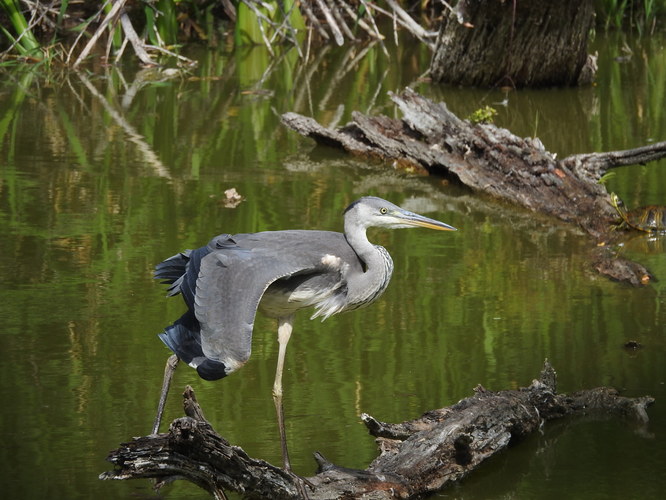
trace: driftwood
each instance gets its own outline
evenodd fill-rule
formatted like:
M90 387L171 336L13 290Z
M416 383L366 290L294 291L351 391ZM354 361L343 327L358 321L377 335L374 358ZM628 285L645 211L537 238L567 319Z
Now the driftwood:
M474 124L459 118L448 110L444 103L436 103L407 88L399 94L389 94L402 113L402 120L379 115L371 117L355 112L351 123L336 129L326 128L311 118L290 112L282 115L282 122L288 127L322 144L342 149L352 154L388 161L408 169L453 178L468 187L557 218L581 228L594 238L595 246L601 247L593 251L593 267L599 272L612 278L638 285L649 283L653 278L652 274L640 264L616 258L603 248L618 237L613 228L619 217L611 205L609 194L599 180L609 170L616 167L653 161L666 156L666 141L626 151L573 155L560 160L546 149L538 138L519 138L509 131L487 123Z
M360 416L379 445L380 455L364 470L349 469L332 464L319 454L314 454L320 470L314 477L300 478L262 460L249 457L240 447L233 446L217 433L205 419L190 387L184 392L186 416L172 421L168 433L159 434L136 438L110 453L108 460L116 466L115 470L100 474L101 479L155 478L162 484L176 478L187 479L213 494L217 498L224 498L224 490L236 491L250 498L292 499L301 497L303 490L310 499L355 498L411 498L439 490L463 478L487 459L542 427L545 421L572 415L582 415L595 412L630 418L645 426L648 420L646 408L655 401L650 397L628 398L620 396L613 388L598 388L567 395L556 393L556 373L547 361L539 377L526 388L493 392L478 386L473 395L452 406L427 412L417 419L397 424L383 423L366 414Z

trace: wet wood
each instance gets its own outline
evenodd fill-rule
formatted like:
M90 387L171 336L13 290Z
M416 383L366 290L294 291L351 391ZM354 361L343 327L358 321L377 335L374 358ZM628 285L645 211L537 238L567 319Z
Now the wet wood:
M596 57L587 54L588 40L594 21L594 6L592 0L534 0L527 2L501 2L494 0L460 0L453 11L448 11L442 20L430 68L430 73L434 81L465 86L485 86L536 87L587 84L591 82L596 71Z
M428 412L417 419L396 424L385 423L365 414L361 418L379 445L379 455L365 470L349 469L330 463L320 454L314 454L320 470L314 477L299 478L262 460L250 457L239 447L232 445L217 433L205 419L190 387L184 393L186 416L173 421L168 433L135 438L110 453L108 460L116 466L114 470L101 474L100 479L153 478L159 480L158 486L177 478L191 481L218 498L224 498L224 491L236 491L248 498L294 499L302 497L302 490L312 499L357 498L387 499L392 498L413 498L437 491L458 481L476 469L483 461L541 428L548 421L570 415L584 415L597 412L630 419L635 425L644 426L648 420L646 408L655 401L650 397L626 398L609 388L598 388L570 394L557 394L555 370L546 362L539 378L525 388L493 392L478 385L473 395L452 406Z
M619 217L610 202L609 192L599 181L606 172L615 167L657 160L666 156L666 141L626 151L573 155L560 160L546 149L538 138L520 138L505 129L486 123L474 124L459 118L448 110L445 104L433 102L408 88L399 94L389 94L403 115L401 119L353 113L351 123L336 129L326 128L311 118L294 113L282 114L282 122L288 127L322 144L343 149L351 154L378 159L413 170L451 178L472 189L557 218L582 229L592 237L595 245L605 246L618 237L613 229ZM644 266L620 259L601 248L592 252L591 267L610 278L638 285L649 283L654 277Z

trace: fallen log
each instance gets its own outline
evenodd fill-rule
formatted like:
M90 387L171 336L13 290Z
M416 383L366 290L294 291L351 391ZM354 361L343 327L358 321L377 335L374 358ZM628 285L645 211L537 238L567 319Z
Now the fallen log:
M504 129L489 123L474 123L461 119L447 109L445 103L435 103L408 88L398 94L389 94L402 113L401 119L378 116L370 117L354 111L351 123L335 129L326 128L311 118L290 112L281 116L283 124L321 144L343 149L351 154L391 162L407 169L452 178L475 191L483 192L556 218L581 228L594 238L595 245L603 246L618 238L612 227L619 217L610 202L609 193L599 180L610 168L652 161L666 157L666 142L660 142L632 150L574 155L558 160L555 154L548 152L538 138L521 138ZM592 267L611 278L639 285L648 283L655 277L640 264L619 259L602 249L594 252Z
M225 498L224 490L236 491L249 498L295 499L305 495L312 499L355 498L412 498L437 491L465 477L487 459L542 427L544 422L570 415L583 415L596 412L633 419L641 426L649 421L646 408L655 401L650 397L628 398L621 396L613 389L604 387L568 394L556 394L556 372L546 360L539 378L525 388L493 392L478 385L473 395L452 406L427 412L417 419L397 424L384 423L366 414L360 416L379 445L380 454L365 470L349 469L332 464L319 454L314 454L320 470L314 477L300 478L264 461L250 457L240 447L232 445L217 433L206 420L190 386L184 391L185 416L172 421L168 432L136 438L111 452L107 459L116 466L114 470L102 473L100 479L154 478L159 486L177 478L191 481L218 498Z

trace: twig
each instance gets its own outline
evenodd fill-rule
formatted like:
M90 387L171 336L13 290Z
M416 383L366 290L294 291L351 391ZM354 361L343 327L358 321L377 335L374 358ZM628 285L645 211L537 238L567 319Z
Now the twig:
M342 46L344 43L344 38L335 20L333 15L327 5L321 0L315 0L317 4L322 11L325 17L329 27L336 41L337 45Z
M296 3L292 3L291 7L288 12L283 12L284 16L282 21L278 27L274 26L275 32L271 39L271 43L284 32L283 38L289 39L296 48L300 58L304 57L297 39L297 34L296 29L291 25L290 16L291 12L297 7Z
M158 64L154 61L153 61L145 49L145 44L138 36L126 12L124 12L120 18L121 24L126 36L130 41L136 54L144 64L154 66Z
M121 45L116 54L115 63L118 63L121 59L130 40L126 37L122 41ZM113 37L109 37L109 40L107 46L107 50L106 54L108 59L110 53L113 42Z
M456 10L448 3L444 0L440 0L440 1L450 12L455 14L456 12Z
M308 28L307 30L306 51L305 56L303 62L305 64L307 64L309 59L311 46L313 30Z
M178 59L190 65L196 65L198 62L193 60L162 47L149 44L144 44L145 48L160 52L170 56Z
M388 11L376 5L376 3L371 2L367 2L375 10L389 17L394 16L396 22L415 36L430 48L434 49L434 43L430 41L431 38L435 38L437 36L437 32L430 32L425 30L392 0L387 0L387 3L392 4L391 8L393 12Z
M323 39L328 40L330 39L329 35L324 29L322 25L312 11L307 1L300 4L304 11L306 16L312 25L317 31Z
M69 63L70 60L75 47L77 46L79 41L87 32L85 28L95 19L102 15L103 11L106 6L111 0L105 0L105 1L100 8L95 16L93 16L88 20L81 23L86 26L79 30L79 33L72 44L69 51L66 59L66 63Z
M365 9L365 15L372 26L371 27L364 21L359 16L358 21L358 25L367 31L369 35L380 40L384 40L385 37L379 31L369 7L365 0L360 0L363 5ZM339 0L341 4L348 14L352 18L356 17L356 14L347 3L343 0Z
M235 23L237 19L237 14L235 6L231 1L232 0L222 0L223 9L229 17L232 23Z
M252 10L257 17L257 24L259 28L261 36L268 51L271 56L274 56L274 53L272 49L271 44L267 37L261 20L264 20L268 25L272 25L272 22L264 14L260 12L254 4L254 0L240 0L247 6Z
M350 40L355 40L355 36L347 25L343 17L340 13L338 9L333 0L326 0L331 13L336 20L338 24Z
M124 6L127 0L118 0L112 4L112 8L104 18L101 23L72 66L75 69L88 55L103 33L106 28L115 18ZM82 30L82 31L73 44L68 55L67 61L69 61L71 54L79 39L86 30ZM98 13L99 16L103 12L104 6L111 0L107 0Z
M33 2L29 0L21 0L32 10L32 18L36 21L30 23L31 27L35 26L44 20L44 22L52 28L57 27L55 23L45 15L50 14L57 14L59 13L57 9L53 8L53 1L50 6L43 5L39 2ZM37 15L38 12L40 12L39 18L35 19Z
M387 3L391 8L404 22L406 27L416 36L421 39L426 39L432 35L424 29L405 11L399 6L395 0L386 0Z
M368 6L366 0L361 0L361 2L365 8L365 13L374 30L379 41L381 47L385 55L389 58L389 54L385 44L384 43L384 36L379 31L369 5ZM361 24L362 20L359 20L359 24Z

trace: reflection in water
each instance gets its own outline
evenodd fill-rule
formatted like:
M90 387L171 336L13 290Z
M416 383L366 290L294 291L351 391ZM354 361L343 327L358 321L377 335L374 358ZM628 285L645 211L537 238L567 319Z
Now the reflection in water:
M126 497L150 493L150 484L98 482L106 453L124 439L150 431L166 354L155 335L183 310L178 301L166 301L151 277L152 266L180 250L204 245L211 234L294 228L341 230L341 211L364 193L378 195L459 227L455 241L415 232L371 233L370 238L390 250L397 268L387 292L372 308L317 324L298 318L285 373L288 436L296 471L307 475L315 469L309 454L316 450L343 467L366 467L377 452L357 417L362 410L386 421L401 421L468 396L477 383L498 390L528 384L547 357L558 372L561 391L611 384L629 395L665 396L665 264L660 240L632 238L621 248L663 280L638 290L604 280L588 269L589 241L572 227L478 196L433 178L411 177L374 162L344 157L290 133L279 124L279 113L294 110L323 122L345 124L353 111L394 114L387 92L410 84L427 96L443 99L462 117L487 104L507 99L495 122L522 136L538 134L545 146L559 155L634 147L666 136L663 90L666 79L666 54L657 38L628 42L636 56L622 65L612 60L623 44L611 39L599 40L600 72L596 87L510 92L433 87L418 79L429 60L429 52L414 44L401 44L387 60L378 49L323 49L303 65L291 51L271 60L261 48L229 54L206 52L191 55L201 61L197 72L182 78L137 83L131 69L86 76L70 75L62 84L26 73L6 75L0 95L0 310L2 349L0 396L7 402L1 416L6 431L0 457L6 493L14 498ZM659 403L651 409L648 433L634 434L632 423L576 421L554 426L514 448L447 495L469 498L565 498L633 498L638 483L645 498L656 498L664 488L666 414ZM194 386L207 417L223 435L257 457L280 463L270 391L277 352L274 322L257 319L251 362L221 385L202 381L191 370L179 369L173 387ZM660 163L622 169L607 184L631 206L665 203L666 175ZM202 498L195 486L175 484L167 494L176 498ZM246 200L235 208L225 208L223 192L234 187ZM166 419L182 415L177 398L171 398ZM631 339L644 347L633 352L622 348ZM660 249L642 254L642 245Z
M619 253L629 253L636 254L657 255L662 254L666 252L666 234L660 233L653 234L642 232L633 231L617 246L620 248Z
M104 108L109 117L111 117L116 124L123 129L127 138L137 146L137 151L141 152L145 164L154 168L156 174L159 176L169 177L169 173L165 166L161 163L158 157L150 146L146 143L144 139L107 100L104 96L100 94L87 77L81 73L77 73L79 77L92 96L96 97L99 102ZM124 101L123 106L128 105Z

